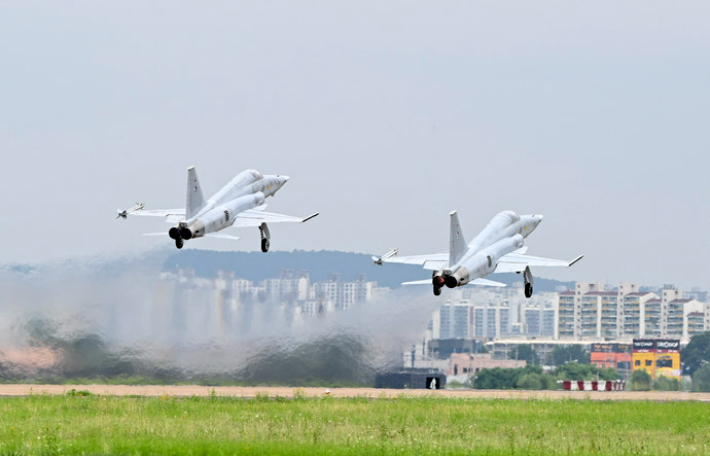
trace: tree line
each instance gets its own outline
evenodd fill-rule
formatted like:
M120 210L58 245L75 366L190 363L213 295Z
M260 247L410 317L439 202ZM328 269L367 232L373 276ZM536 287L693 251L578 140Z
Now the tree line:
M580 345L556 346L544 360L531 345L522 344L512 348L507 356L511 359L524 360L528 365L523 368L498 368L481 370L470 382L470 386L479 389L527 389L531 390L556 389L560 387L557 381L572 380L620 380L620 374L613 368L598 368L590 363L590 353ZM693 336L686 347L681 350L682 374L692 378L692 391L710 392L710 331ZM630 377L626 388L636 390L679 390L681 386L676 378L660 377L654 380L645 370L635 370ZM543 372L542 365L555 366L555 368L547 372Z
M598 368L590 364L581 364L574 361L560 366L549 372L544 372L540 365L531 365L521 368L497 368L481 370L473 380L472 386L477 389L524 389L531 390L560 389L558 381L571 380L617 380L621 378L614 368Z

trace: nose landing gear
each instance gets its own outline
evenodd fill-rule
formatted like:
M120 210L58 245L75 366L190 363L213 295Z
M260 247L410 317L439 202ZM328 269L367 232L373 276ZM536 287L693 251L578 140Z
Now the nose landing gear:
M184 242L182 238L178 238L176 239L175 240L175 244L177 249L182 249Z

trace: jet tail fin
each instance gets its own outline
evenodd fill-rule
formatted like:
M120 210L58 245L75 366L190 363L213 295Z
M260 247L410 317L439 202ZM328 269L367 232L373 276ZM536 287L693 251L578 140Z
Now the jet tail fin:
M450 239L449 262L449 266L456 264L463 256L467 250L467 246L459 221L456 210L450 213Z
M195 167L191 165L188 169L185 218L189 219L195 216L206 204L203 194L196 172Z

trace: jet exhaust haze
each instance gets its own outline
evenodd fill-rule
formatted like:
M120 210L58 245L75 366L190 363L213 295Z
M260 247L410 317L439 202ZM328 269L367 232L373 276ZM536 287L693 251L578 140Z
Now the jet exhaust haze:
M0 272L0 285L3 291L2 324L0 339L0 378L6 381L60 381L79 378L137 378L159 382L165 381L268 383L291 385L322 384L371 385L376 372L401 365L401 352L419 342L431 314L440 305L422 293L408 290L343 311L332 312L314 317L299 317L287 303L265 302L228 309L209 293L181 292L159 277L166 254L153 254L150 258L39 267L35 272Z

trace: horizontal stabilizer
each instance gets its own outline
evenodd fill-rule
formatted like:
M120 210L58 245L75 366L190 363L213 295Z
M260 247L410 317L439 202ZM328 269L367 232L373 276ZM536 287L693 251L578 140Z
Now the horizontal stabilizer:
M300 217L266 212L253 209L249 209L237 214L233 227L257 227L264 223L303 223L319 215L318 212L305 217Z
M168 237L168 233L166 232L155 232L153 233L143 233L142 236L163 236Z
M506 287L506 284L504 283L499 282L481 278L477 278L470 282L469 283L469 284L481 286L502 287Z
M432 281L431 279L428 279L424 280L415 281L405 282L400 285L432 285Z
M240 237L222 233L209 233L205 235L205 237L212 238L217 238L222 239L231 240L235 241L240 239Z
M466 285L488 286L495 287L506 287L505 283L498 282L482 278L478 278L471 281ZM427 280L422 280L406 282L402 283L402 285L432 285L432 279L425 279Z

